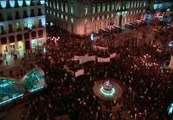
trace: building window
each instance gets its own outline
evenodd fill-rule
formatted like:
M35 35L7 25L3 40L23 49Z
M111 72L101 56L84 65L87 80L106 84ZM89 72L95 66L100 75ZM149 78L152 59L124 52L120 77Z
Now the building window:
M107 15L107 19L109 19L109 15Z
M56 9L56 5L54 0L53 7L55 9Z
M72 17L71 19L71 23L74 23L74 19Z
M24 10L23 13L23 18L27 18L28 17L27 10Z
M88 13L88 5L85 5L84 10L84 15L86 16Z
M130 7L130 2L127 2L126 4L126 8L129 9Z
M65 8L66 14L68 11L68 5L69 4L65 3Z
M31 33L31 37L34 38L36 38L36 32L35 31Z
M84 22L84 24L87 24L87 19L85 19Z
M38 16L41 16L42 14L41 8L38 8Z
M65 15L65 20L68 21L68 17L66 16Z
M0 13L0 21L4 21L4 19L2 13Z
M43 26L42 23L41 19L38 20L38 25L39 27Z
M115 8L113 7L115 7L113 2L111 6L111 10L112 12Z
M134 1L134 7L138 6L137 5L136 1Z
M100 3L98 3L97 7L97 11L99 14L101 10L101 6Z
M9 33L13 32L13 29L12 24L10 24L8 25L9 31Z
M15 37L14 36L10 36L9 38L9 42L12 43L16 42L15 41Z
M137 7L140 7L140 3L141 2L137 1Z
M74 14L74 4L71 4L71 14Z
M111 18L115 17L113 16L115 15L111 14Z
M0 34L4 34L4 26L1 25L0 28Z
M92 14L95 14L95 4L92 4Z
M144 0L144 5L142 6L146 7L146 2Z
M107 12L111 11L110 10L110 3L107 3Z
M15 14L15 19L20 19L19 11L16 11Z
M94 17L92 17L92 22L94 22Z
M57 1L57 10L59 10L59 1Z
M31 15L29 16L34 17L35 17L34 9L31 9Z
M25 39L29 39L30 37L29 38L29 33L25 33L24 36Z
M97 18L97 21L101 20L100 19L99 15Z
M17 37L17 41L22 41L22 34L18 34Z
M16 28L17 32L19 30L21 30L20 25L20 23L18 21L16 24Z
M104 17L106 16L102 16L102 20L104 20Z
M61 14L61 19L63 19L63 14Z
M133 5L133 1L131 1L131 8L135 7Z
M57 15L58 19L60 15L59 14L58 12Z
M43 30L39 30L38 33L39 38L42 37L43 37Z
M12 20L13 19L11 13L9 11L7 14L7 20Z
M1 38L1 44L6 44L7 42L7 41L6 37L2 37L4 38Z
M62 1L61 4L61 11L64 11L64 5Z
M105 3L103 3L102 6L102 12L105 12Z

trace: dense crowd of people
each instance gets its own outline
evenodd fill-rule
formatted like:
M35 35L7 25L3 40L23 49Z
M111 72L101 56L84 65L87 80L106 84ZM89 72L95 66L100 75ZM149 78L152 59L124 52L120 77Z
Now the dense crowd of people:
M123 116L122 112L127 111L132 120L146 120L150 119L157 120L167 120L170 116L167 115L167 110L173 99L172 95L173 82L171 81L173 76L170 70L164 68L163 64L166 60L170 60L170 51L162 44L165 44L164 40L168 42L173 35L170 31L173 29L164 28L164 32L162 34L158 33L154 33L154 38L147 38L147 33L142 29L153 30L147 26L146 27L137 29L143 34L139 41L133 34L137 31L134 30L127 33L128 39L122 35L116 34L102 38L94 42L89 40L86 38L79 38L72 36L64 37L57 40L53 40L49 39L47 42L46 53L38 52L36 56L37 66L42 68L45 73L45 77L47 88L37 96L27 101L24 109L21 115L21 119L55 120L58 116L67 115L70 119L75 120L129 120L128 116ZM123 89L123 93L122 97L114 101L107 101L105 102L93 93L92 88L95 81L97 81L111 78L119 82ZM72 61L73 55L95 55L101 57L106 57L115 52L116 52L117 56L107 63L89 62L81 65L76 61ZM64 65L70 66L71 69L85 68L85 75L76 78L64 69ZM95 50L91 47L96 44L106 46L108 50ZM112 111L112 106L117 106L118 103L123 105L115 112ZM119 39L121 44L117 44ZM165 35L169 32L169 36ZM106 109L102 107L106 105ZM145 42L147 39L150 41Z

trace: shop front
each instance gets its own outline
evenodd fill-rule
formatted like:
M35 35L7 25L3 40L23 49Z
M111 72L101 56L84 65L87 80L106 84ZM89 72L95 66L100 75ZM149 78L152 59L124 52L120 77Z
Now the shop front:
M25 50L23 41L18 41L17 44L18 48L17 46L17 50L21 56L22 55L23 55Z

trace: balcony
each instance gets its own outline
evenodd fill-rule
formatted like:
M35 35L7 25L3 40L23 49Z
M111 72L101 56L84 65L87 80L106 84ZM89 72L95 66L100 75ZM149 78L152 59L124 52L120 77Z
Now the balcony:
M18 8L19 7L18 0L15 0L15 6L13 7Z
M17 32L22 31L22 28L17 28L16 30Z
M8 33L13 33L14 32L11 28L10 30L9 28Z
M13 20L12 16L8 16L7 19L8 21Z
M0 35L3 35L7 33L4 29L3 31L1 31Z
M23 1L23 7L27 7L26 1L24 0Z

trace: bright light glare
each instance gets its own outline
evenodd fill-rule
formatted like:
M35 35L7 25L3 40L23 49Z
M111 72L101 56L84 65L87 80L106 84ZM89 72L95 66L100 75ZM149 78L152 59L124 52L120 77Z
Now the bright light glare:
M115 88L111 88L113 89L109 91L104 89L103 86L100 88L101 93L106 96L113 96L115 93Z

